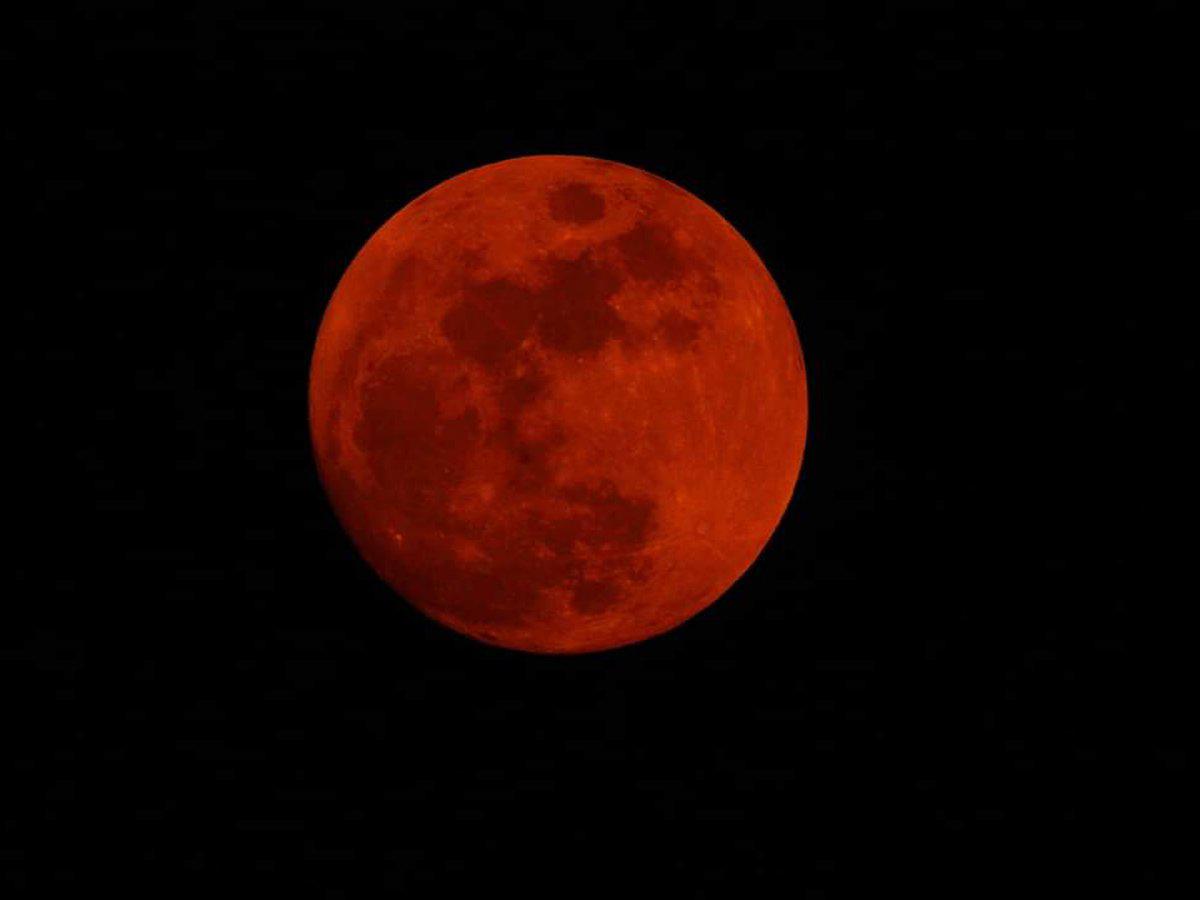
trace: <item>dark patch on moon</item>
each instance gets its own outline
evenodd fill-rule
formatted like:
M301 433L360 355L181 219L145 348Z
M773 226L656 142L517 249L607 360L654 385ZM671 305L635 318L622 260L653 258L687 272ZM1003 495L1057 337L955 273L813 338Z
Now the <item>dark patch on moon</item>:
M550 192L549 199L550 216L556 221L573 224L587 224L600 220L605 215L605 199L590 186L581 182L573 182L561 186Z
M606 342L624 334L624 323L609 302L621 285L620 275L613 266L593 259L586 253L575 259L552 259L543 267L547 280L543 286L534 288L503 278L479 284L470 284L463 289L463 298L442 317L441 326L443 333L455 349L489 369L500 367L534 330L546 348L569 354L596 354Z
M401 258L393 265L386 281L385 294L388 298L399 297L411 297L415 285L417 270L417 262L414 256L409 255Z
M498 402L501 413L508 418L515 416L520 410L544 392L547 382L545 376L530 365L519 368L503 381L497 395Z
M619 337L624 332L624 323L608 301L622 285L619 275L610 265L598 263L586 253L575 260L554 259L549 263L550 281L536 297L539 306L538 333L546 346L564 353L577 354L595 354L609 340Z
M661 283L672 281L683 276L687 269L671 231L661 224L644 218L628 231L616 237L613 241L624 260L627 269L633 277L647 281Z
M621 594L618 586L609 581L581 580L574 589L571 605L577 612L594 615L602 613L618 604Z
M578 483L566 486L562 491L563 496L576 507L578 514L573 521L578 531L574 539L592 549L613 552L630 552L644 546L650 531L655 504L650 498L631 498L621 494L612 481L605 480L594 486Z
M362 392L362 414L355 426L354 440L368 457L376 480L389 491L407 496L419 503L433 501L444 489L462 480L467 461L480 436L481 428L478 410L469 406L457 415L445 416L440 407L434 363L414 356L398 355L385 359L373 371Z
M690 349L696 345L702 326L700 322L684 315L675 309L670 309L659 318L656 331L671 349L682 351Z
M480 284L473 284L463 291L464 297L442 317L441 326L444 335L458 351L487 368L494 368L503 362L523 341L536 321L539 312L536 302L536 292L507 279L497 279Z
M525 340L534 334L546 349L572 355L594 356L609 340L639 341L610 302L627 277L659 284L681 280L696 264L686 261L670 229L650 219L642 219L626 232L575 258L553 257L539 265L536 287L503 277L483 282L469 282L461 288L461 299L441 318L441 330L456 350L493 372L508 366ZM672 309L658 322L657 332L672 349L685 350L695 345L700 329L700 323ZM712 277L702 284L702 292L716 290Z

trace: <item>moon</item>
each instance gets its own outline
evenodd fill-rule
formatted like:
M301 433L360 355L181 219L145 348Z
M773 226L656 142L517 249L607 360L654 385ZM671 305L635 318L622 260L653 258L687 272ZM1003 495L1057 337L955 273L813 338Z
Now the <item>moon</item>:
M408 204L369 238L340 280L320 324L311 367L308 417L318 471L338 518L366 561L403 597L432 618L479 641L532 653L582 653L630 644L670 630L713 603L755 561L785 512L799 475L808 419L805 369L796 328L779 290L753 249L719 214L687 191L645 171L609 161L575 156L532 156L485 165L443 182Z

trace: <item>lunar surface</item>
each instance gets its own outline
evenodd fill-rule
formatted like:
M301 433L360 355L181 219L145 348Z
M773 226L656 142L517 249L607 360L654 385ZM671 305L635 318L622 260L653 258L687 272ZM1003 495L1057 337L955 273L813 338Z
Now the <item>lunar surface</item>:
M789 502L799 472L807 423L806 375L795 327L777 287L751 247L711 208L673 183L625 165L582 157L545 156L514 159L475 169L438 185L395 214L361 249L336 288L319 330L311 369L310 420L317 466L336 513L365 559L399 594L433 618L472 638L530 652L573 653L616 647L669 630L711 604L748 568L767 542Z

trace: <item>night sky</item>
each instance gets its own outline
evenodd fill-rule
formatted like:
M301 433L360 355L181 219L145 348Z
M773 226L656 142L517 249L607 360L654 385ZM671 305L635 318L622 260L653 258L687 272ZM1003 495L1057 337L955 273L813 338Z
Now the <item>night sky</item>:
M1184 650L1182 556L1194 552L1193 333L1182 321L1195 299L1197 111L1185 90L1194 56L1178 4L1154 3L1105 21L1090 4L877 3L854 15L835 4L731 4L679 18L655 5L394 4L387 13L296 2L287 10L85 3L53 17L29 9L7 36L3 144L20 222L9 246L10 470L11 624L0 633L6 689L0 882L9 896L70 896L107 886L214 895L455 896L463 892L852 898L896 892L1029 895L1102 886L1162 897L1180 862ZM316 479L307 428L307 375L318 323L339 277L365 239L409 200L452 175L489 162L540 152L613 158L672 180L720 211L757 250L790 306L807 361L811 414L804 464L791 507L755 566L716 604L668 635L615 651L575 657L530 656L468 641L409 608L358 558Z

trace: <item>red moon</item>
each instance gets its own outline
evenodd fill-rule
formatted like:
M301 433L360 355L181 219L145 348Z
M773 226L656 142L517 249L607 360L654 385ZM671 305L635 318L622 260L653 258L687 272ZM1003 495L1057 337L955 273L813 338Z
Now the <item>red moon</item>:
M534 156L491 164L449 179L410 203L371 237L342 276L321 323L310 370L310 424L318 470L338 517L366 560L397 592L434 619L477 640L534 653L578 653L622 646L667 631L711 604L747 569L765 545L789 503L799 472L807 425L806 377L796 329L780 292L752 248L719 214L684 189L639 169L586 157Z

